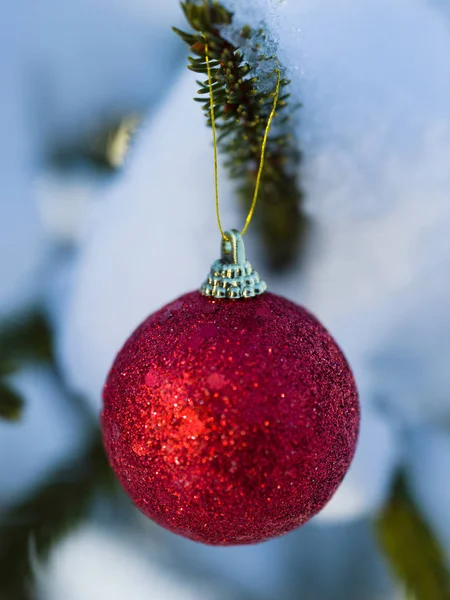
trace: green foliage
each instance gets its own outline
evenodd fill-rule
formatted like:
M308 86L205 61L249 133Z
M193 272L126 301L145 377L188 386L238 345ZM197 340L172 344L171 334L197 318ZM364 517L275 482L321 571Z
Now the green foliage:
M27 600L32 597L33 563L47 557L54 543L79 524L86 515L96 494L100 491L107 491L114 488L115 481L106 459L98 431L94 430L86 441L86 446L79 456L70 459L52 473L19 504L0 514L0 600ZM44 363L58 375L53 358L52 332L43 314L34 313L4 324L0 330L0 417L14 420L20 417L23 401L9 385L7 376L28 363ZM89 417L86 422L89 431L92 427ZM78 398L73 398L73 402L79 402Z
M6 380L6 376L15 371L20 365L30 361L47 362L52 359L52 351L51 332L47 322L43 315L34 312L19 320L10 322L0 329L0 418L14 421L20 418L24 402L17 392L12 389Z
M33 313L19 319L12 321L0 328L0 373L10 372L16 368L18 363L22 363L25 361L48 361L52 359L52 334L48 323L44 315L37 313Z
M83 454L64 465L48 477L45 482L21 503L1 516L0 529L0 600L21 600L26 597L27 591L31 585L33 572L32 565L34 559L46 559L54 543L79 524L86 515L96 493L101 490L108 491L114 487L114 479L107 462L98 432L96 432Z
M260 158L262 140L272 106L276 81L275 70L278 64L274 58L266 56L261 51L259 42L264 34L260 31L255 32L248 26L241 30L242 45L250 56L244 57L243 50L223 37L223 27L232 24L233 15L218 3L210 0L188 0L181 5L194 34L173 29L190 47L189 67L192 71L207 76L207 68L205 60L205 40L208 46L213 85L219 147L227 156L226 164L231 177L239 181L238 191L245 209L251 205ZM296 256L300 239L306 231L306 222L301 212L302 196L298 179L300 156L297 142L291 134L287 87L290 82L283 78L281 82L280 99L268 143L256 218L258 227L263 239L269 264L274 268L279 269L290 265ZM198 101L203 104L205 114L211 126L208 77L202 81L197 81L200 87ZM255 65L263 62L267 63L266 75L255 76Z
M109 176L119 170L123 165L127 157L133 137L136 132L141 121L141 117L136 114L123 114L100 124L76 142L66 146L62 145L54 148L49 157L52 167L64 171L85 164L89 166L97 175Z
M404 473L399 473L393 486L390 499L379 517L376 524L377 533L384 552L395 574L402 583L408 596L416 600L450 600L450 577L444 552L421 514L408 489Z
M7 419L7 420L16 421L20 418L24 402L22 398L7 384L0 380L0 418Z

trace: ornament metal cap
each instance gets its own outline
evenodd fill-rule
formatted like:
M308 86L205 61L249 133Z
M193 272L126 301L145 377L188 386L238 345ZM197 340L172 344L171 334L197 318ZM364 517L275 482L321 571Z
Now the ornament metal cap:
M267 288L266 282L261 279L258 273L254 271L249 261L246 260L246 256L244 244L242 236L238 231L233 229L225 232L222 240L221 249L221 259L216 260L211 267L208 277L201 287L201 292L203 296L225 299L223 298L231 299L250 298L263 293Z

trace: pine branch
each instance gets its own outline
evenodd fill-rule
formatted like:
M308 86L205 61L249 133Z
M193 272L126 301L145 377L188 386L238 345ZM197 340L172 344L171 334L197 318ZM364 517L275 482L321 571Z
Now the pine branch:
M0 527L0 600L20 600L25 597L32 583L33 570L30 555L41 559L47 558L54 543L79 524L86 515L96 493L102 490L110 490L116 484L106 459L99 435L97 432L83 454L64 465L50 476L31 496L2 516Z
M450 576L444 552L440 546L411 496L407 486L406 478L404 473L399 473L394 484L390 499L376 522L377 533L382 547L395 574L402 583L408 596L416 600L450 600Z
M238 190L244 209L248 209L253 195L257 171L259 166L262 140L272 106L276 80L275 70L278 64L274 58L264 55L259 44L264 35L246 26L241 32L242 46L248 49L249 58L244 57L243 50L233 44L223 36L223 27L232 24L233 15L218 3L211 0L186 0L181 5L194 34L173 29L188 45L193 56L189 57L189 69L207 77L207 68L205 60L205 40L208 45L211 66L220 150L227 155L226 165L232 178L238 180ZM291 112L297 107L289 107L287 90L290 82L283 77L276 116L268 142L256 219L266 249L269 265L277 269L289 266L296 257L300 242L306 231L306 221L301 211L303 198L298 179L299 166L301 157L297 140L293 137L290 125ZM198 82L200 88L196 100L201 103L210 127L209 85L207 78ZM256 75L256 65L264 62L269 66L264 74Z

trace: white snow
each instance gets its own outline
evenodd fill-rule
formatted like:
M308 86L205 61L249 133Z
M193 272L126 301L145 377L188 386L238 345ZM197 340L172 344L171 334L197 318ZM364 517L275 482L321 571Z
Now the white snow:
M0 319L29 306L39 291L39 273L46 257L46 251L43 228L34 201L33 182L34 154L35 148L28 130L27 110L23 74L17 67L16 61L20 61L20 45L14 31L21 30L15 19L7 16L6 20L0 31L0 82L1 90L0 130L2 134L2 142L0 146L0 181L1 185L0 208Z
M57 545L52 552L48 566L37 565L38 596L39 600L96 600L100 599L121 600L128 598L132 600L216 600L221 597L219 591L207 587L201 583L193 583L170 571L163 567L133 544L132 537L127 538L94 525L86 524Z
M29 366L11 376L11 385L23 397L25 404L23 414L19 422L15 423L0 420L0 471L1 475L0 504L4 506L17 500L36 485L54 468L58 468L61 463L80 449L84 440L85 421L81 417L79 410L72 406L60 388L54 375L45 367Z
M177 62L181 62L183 45L171 30L171 26L180 22L181 12L177 0L134 0L130 3L125 0L79 0L75 3L51 0L34 7L29 26L43 33L37 37L30 32L27 41L22 42L28 50L26 58L28 70L33 74L33 96L36 107L37 126L47 144L66 144L71 140L78 140L92 128L96 128L107 120L135 110L146 110L150 104L161 100L173 77Z
M19 0L4 11L0 34L0 70L2 91L0 121L3 142L0 149L0 178L2 192L0 202L0 318L19 311L36 301L43 287L42 273L49 255L50 241L76 241L83 206L90 200L98 183L87 178L80 184L59 181L49 173L42 175L51 154L55 149L79 143L91 128L97 129L111 119L133 111L143 112L162 99L172 80L185 48L169 27L181 21L182 15L177 0L134 0L131 6L124 0L81 0L75 3L52 1L37 4L31 0Z

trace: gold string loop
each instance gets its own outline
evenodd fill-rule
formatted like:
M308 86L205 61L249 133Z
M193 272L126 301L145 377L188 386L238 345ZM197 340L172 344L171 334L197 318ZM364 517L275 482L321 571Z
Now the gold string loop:
M253 217L261 184L261 180L264 167L266 148L269 134L272 122L275 115L279 96L281 81L281 76L279 66L275 71L277 75L277 82L274 97L273 106L267 124L263 138L261 149L260 161L256 179L254 194L250 208L243 228L241 232L241 237L245 234ZM219 200L218 165L218 156L217 132L214 109L214 94L213 89L208 45L205 38L205 60L207 68L210 102L210 111L211 125L213 137L214 161L215 199L217 221L220 232L223 238L227 239L221 223Z

